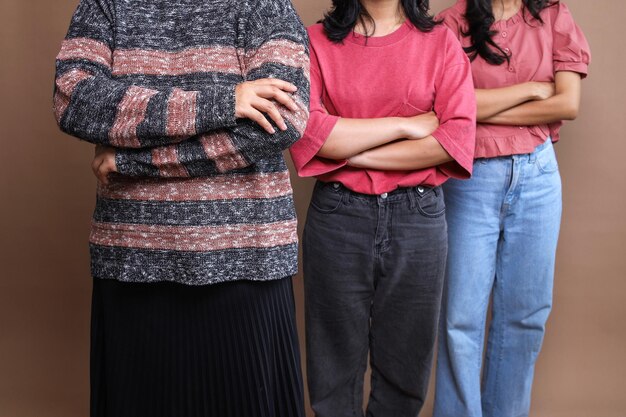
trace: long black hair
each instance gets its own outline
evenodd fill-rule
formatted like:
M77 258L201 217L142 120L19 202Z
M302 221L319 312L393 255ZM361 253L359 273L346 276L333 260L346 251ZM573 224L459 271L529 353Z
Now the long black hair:
M500 65L510 61L510 55L505 52L492 38L497 32L490 29L495 21L493 13L491 0L467 0L465 18L468 24L468 30L462 34L465 36L469 36L471 41L471 46L463 48L472 62L475 59L479 56L489 63L495 65ZM558 0L522 0L522 11L526 21L526 13L528 13L541 24L543 23L539 13L545 8L558 4Z
M374 20L359 0L333 0L331 9L324 16L322 21L326 35L333 42L338 43L342 42L350 33L359 22L365 27L366 21L375 27ZM424 32L430 32L438 23L429 13L429 0L400 0L400 5L404 12L404 14L415 27ZM366 36L371 36L371 34L366 34Z

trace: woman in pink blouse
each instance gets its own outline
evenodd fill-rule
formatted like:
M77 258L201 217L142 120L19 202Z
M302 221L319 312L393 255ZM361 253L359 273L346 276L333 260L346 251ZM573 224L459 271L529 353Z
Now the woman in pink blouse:
M299 174L318 178L307 217L303 238L306 317L308 386L312 405L317 417L363 416L363 385L368 356L372 367L371 392L367 408L367 417L416 416L425 401L434 348L443 281L447 243L443 195L440 185L450 178L468 178L472 167L475 130L475 100L469 61L455 36L444 25L436 24L428 13L427 0L333 0L333 7L322 23L309 28L311 60L311 115L303 138L290 148Z
M578 113L582 77L586 77L590 56L588 43L564 3L544 0L461 0L440 15L457 36L471 60L477 103L476 157L472 179L466 181L450 180L444 185L449 229L449 248L446 283L439 341L435 417L519 417L528 416L534 365L541 347L545 326L551 307L555 256L561 215L561 182L552 142L557 142L562 121L574 119ZM482 362L487 309L492 297L493 307L484 366ZM481 364L483 368L481 389Z

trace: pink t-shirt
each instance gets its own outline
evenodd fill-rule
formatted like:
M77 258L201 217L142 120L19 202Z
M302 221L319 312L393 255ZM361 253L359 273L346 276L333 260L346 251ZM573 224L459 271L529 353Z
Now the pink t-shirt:
M494 41L506 52L512 54L510 64L493 65L478 56L472 63L473 80L476 88L483 89L503 87L530 81L552 82L556 71L571 71L579 73L585 78L590 60L590 48L584 35L575 22L567 6L560 2L539 12L544 24L534 19L529 13L521 10L514 16L506 20L495 22L491 28L498 33L493 36ZM556 142L559 138L559 132L562 122L535 126L506 126L486 124L478 124L475 157L493 157L531 152L549 136ZM468 27L464 17L466 6L466 0L458 0L455 5L443 11L439 16L456 35L464 47L471 46L470 38L463 36Z
M369 194L378 194L391 191L399 187L417 186L421 184L435 186L445 182L449 177L466 178L471 174L475 135L475 98L469 62L458 41L449 29L442 25L437 26L431 33L420 32L409 21L388 36L368 38L352 33L340 44L332 43L326 36L321 23L309 28L311 56L311 94L310 117L304 136L291 147L291 155L300 176L314 176L325 182L333 181L340 182L353 191ZM321 158L316 155L326 140L340 117L355 118L376 118L396 116L412 116L435 110L441 126L432 134L455 161L435 167L410 171L385 171L348 167L347 162Z

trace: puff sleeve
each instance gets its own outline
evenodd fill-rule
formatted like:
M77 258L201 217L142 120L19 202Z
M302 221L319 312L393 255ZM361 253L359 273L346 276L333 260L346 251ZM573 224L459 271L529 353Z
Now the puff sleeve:
M579 73L583 79L586 77L591 57L589 44L585 36L580 28L575 22L568 7L561 2L554 7L558 9L552 26L553 34L553 51L554 71L570 71Z

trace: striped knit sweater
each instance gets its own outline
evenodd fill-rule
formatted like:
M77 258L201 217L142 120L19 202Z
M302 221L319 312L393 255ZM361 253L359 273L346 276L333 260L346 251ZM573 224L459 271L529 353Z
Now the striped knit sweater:
M267 280L293 275L297 269L297 244L296 219L288 173L282 152L302 135L308 115L309 73L307 34L289 0L81 0L56 61L54 111L61 130L91 143L115 146L118 171L107 186L99 184L90 240L93 277L135 282L170 281L197 285L242 279ZM271 77L280 78L299 87L294 97L300 109L296 112L280 107L289 129L271 135L249 120L235 118L235 87L239 82Z

